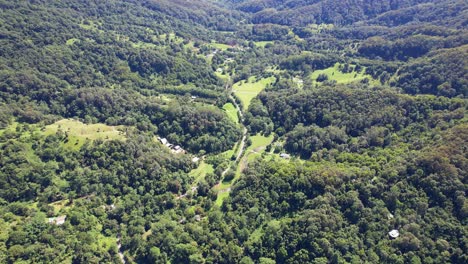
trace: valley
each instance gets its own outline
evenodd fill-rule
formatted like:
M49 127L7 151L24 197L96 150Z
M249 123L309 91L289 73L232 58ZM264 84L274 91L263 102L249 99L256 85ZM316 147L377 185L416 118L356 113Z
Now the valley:
M218 0L12 1L0 0L0 263L240 263L244 264L297 263L467 263L468 170L467 141L468 51L467 2L458 0L339 1L335 0Z

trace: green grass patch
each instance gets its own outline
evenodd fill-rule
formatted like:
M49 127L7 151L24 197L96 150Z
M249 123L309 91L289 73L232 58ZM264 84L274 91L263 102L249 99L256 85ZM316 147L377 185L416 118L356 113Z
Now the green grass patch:
M59 129L65 133L68 133L68 142L65 143L65 145L73 149L79 149L83 145L86 140L95 140L99 139L104 140L125 140L125 133L121 131L125 128L122 126L117 127L98 123L96 124L85 124L79 121L71 119L63 119L53 124L46 126L44 133L46 135L56 134Z
M250 104L251 100L257 96L262 90L266 88L267 85L272 84L276 80L275 77L264 78L257 81L254 75L253 77L250 77L248 81L242 81L238 82L233 85L233 90L236 95L242 101L244 110L246 110Z
M254 136L249 137L252 142L252 144L247 148L246 152L253 151L258 151L256 152L264 151L265 147L268 145L272 142L274 138L273 134L267 137L258 134Z
M66 45L70 46L77 42L79 42L79 39L75 38L70 38L72 39L69 39L66 41Z
M214 171L214 169L212 165L210 164L208 164L203 161L201 161L198 167L190 172L189 175L195 179L194 183L197 183L202 179L209 173L213 173Z
M225 191L226 192L219 193L217 197L217 199L215 203L217 206L221 207L224 200L228 197L229 197L229 192Z
M215 74L215 75L224 81L228 81L229 77L228 75L221 73L216 71Z
M274 41L258 41L253 43L258 47L262 47L263 48L268 44L274 44Z
M348 73L344 73L340 71L339 66L340 68L340 63L336 63L334 67L332 67L322 70L318 70L313 72L310 77L311 77L313 84L315 84L320 83L316 81L320 74L324 74L327 75L329 81L335 81L340 84L345 84L358 81L361 81L367 78L368 78L371 83L375 82L375 80L369 75L365 74L365 68L364 68L359 72L354 71L354 70ZM349 67L353 67L355 66L351 66Z
M212 42L211 41L210 46L216 49L221 50L223 51L228 49L232 47L232 46L226 44L214 42Z
M226 103L223 107L223 109L229 117L230 119L236 123L239 123L239 119L236 107L231 103Z

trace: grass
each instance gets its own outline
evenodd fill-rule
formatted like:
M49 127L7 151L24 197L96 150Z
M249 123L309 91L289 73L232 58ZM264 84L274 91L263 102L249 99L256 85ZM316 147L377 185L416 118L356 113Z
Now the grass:
M267 85L271 84L275 81L275 77L264 78L259 80L256 80L255 76L249 78L248 82L244 81L238 82L233 85L233 90L236 95L242 101L244 110L246 110L250 104L251 100L257 96L262 90L266 88Z
M259 149L264 150L264 148L272 142L274 138L273 134L267 137L258 134L254 136L249 137L252 142L251 146L248 147L246 151L247 152L251 151L256 150L258 151Z
M257 157L261 156L265 149L267 145L271 144L274 138L273 134L267 137L257 134L257 135L250 137L252 144L245 150L245 154L239 163L238 167L237 167L234 179L228 182L222 182L215 188L218 192L216 203L220 207L225 198L229 196L229 191L226 190L231 187L234 182L240 177L242 169L250 162L254 160Z
M72 39L68 39L66 42L66 45L69 46L73 45L74 43L79 42L79 39L75 38L70 38Z
M220 207L221 207L224 200L225 199L228 197L229 197L229 192L225 191L225 192L218 193L217 200L215 202L216 205Z
M84 143L87 139L92 140L102 139L103 140L125 140L125 133L121 131L123 128L122 126L118 127L97 123L98 124L85 124L79 121L71 119L63 119L53 124L46 126L44 134L47 135L55 134L59 129L68 134L68 142L65 143L65 145L73 149L79 149Z
M225 74L223 74L221 73L216 71L215 74L215 75L224 81L228 81L229 80L229 76Z
M263 48L268 44L274 44L274 41L258 41L253 43L258 47L262 47Z
M338 62L334 67L326 68L328 69L314 71L311 75L311 78L314 84L318 83L316 81L317 77L321 74L325 74L328 76L328 80L335 81L340 84L345 84L357 81L360 81L366 78L368 78L371 82L374 81L372 77L371 76L364 73L365 72L365 68L364 68L359 72L353 71L349 73L344 73L339 70L340 65Z
M229 117L230 119L236 123L239 123L239 118L238 116L236 107L231 103L226 103L223 107L223 109Z
M198 168L192 170L189 174L189 176L193 177L195 179L194 183L197 183L202 179L209 173L213 173L214 171L214 169L212 165L210 164L208 164L203 161L201 161L199 166L198 167Z
M213 48L224 51L225 50L229 49L230 47L231 49L231 46L226 44L214 42L211 42L210 44Z

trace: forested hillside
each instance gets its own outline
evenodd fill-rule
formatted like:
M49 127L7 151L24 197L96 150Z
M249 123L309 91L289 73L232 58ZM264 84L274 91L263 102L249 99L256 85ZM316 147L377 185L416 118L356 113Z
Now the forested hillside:
M467 101L468 91L468 38L466 1L452 0L343 1L329 0L130 0L0 1L0 263L415 263L468 263L468 200Z

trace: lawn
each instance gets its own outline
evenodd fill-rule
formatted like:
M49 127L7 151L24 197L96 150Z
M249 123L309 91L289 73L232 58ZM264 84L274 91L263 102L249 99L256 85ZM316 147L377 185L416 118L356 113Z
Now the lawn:
M242 81L238 82L233 85L233 90L236 96L238 96L242 102L244 110L246 110L250 104L251 100L257 96L262 90L266 88L267 85L271 84L275 81L275 77L264 78L257 81L255 76L249 78L248 82Z
M214 169L212 165L210 164L208 164L203 161L201 161L198 167L192 170L189 174L189 175L195 179L193 183L197 183L202 179L209 173L213 173L214 171Z
M226 50L232 47L232 46L226 44L214 42L211 42L210 44L213 48L224 51L225 50Z
M266 146L270 144L273 140L274 138L273 134L267 137L258 134L254 136L249 137L252 142L251 146L248 147L246 151L247 153L251 151L255 151L259 152L264 150Z
M225 191L224 192L218 193L217 199L215 203L217 205L220 207L221 207L223 202L225 198L229 197L229 192Z
M334 67L326 68L328 69L314 71L311 75L312 82L315 84L317 83L316 81L317 77L321 74L325 74L328 76L328 80L332 80L335 81L340 84L345 84L357 81L360 81L366 78L367 78L372 82L374 81L372 77L369 75L365 74L365 68L364 68L359 72L353 71L349 73L344 73L339 70L340 63L336 63Z
M104 124L96 123L98 124L85 124L79 121L71 119L63 119L53 124L46 126L44 134L47 135L55 134L59 129L68 134L68 142L65 142L67 146L74 149L79 149L84 143L86 139L93 140L99 139L106 140L125 140L125 132L120 131L124 129L124 127L109 126Z
M238 116L236 107L231 103L226 103L223 107L223 109L229 117L230 119L236 123L239 123L239 118Z
M263 47L263 48L268 44L274 44L274 41L258 41L253 43L258 47Z

